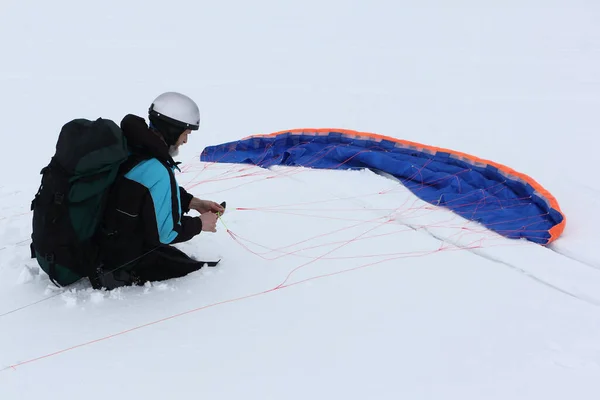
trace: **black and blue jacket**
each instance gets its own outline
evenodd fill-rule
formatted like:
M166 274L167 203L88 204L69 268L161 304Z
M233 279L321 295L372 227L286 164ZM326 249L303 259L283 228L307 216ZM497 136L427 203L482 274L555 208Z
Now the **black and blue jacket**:
M178 167L169 154L167 145L159 134L150 129L143 118L133 115L128 115L121 121L121 126L131 152L130 158L123 166L109 196L103 224L102 237L102 251L105 264L112 265L119 265L132 260L160 245L166 245L188 241L202 231L201 218L188 216L190 201L194 197L177 184L174 173Z

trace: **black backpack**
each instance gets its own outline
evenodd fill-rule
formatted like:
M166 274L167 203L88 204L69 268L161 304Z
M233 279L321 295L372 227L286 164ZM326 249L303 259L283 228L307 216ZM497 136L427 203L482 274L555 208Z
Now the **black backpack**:
M41 170L42 178L41 185L31 205L33 212L33 226L31 250L32 256L57 286L69 285L85 277L91 277L99 265L97 238L109 192L119 172L120 167L128 158L127 142L120 128L111 120L99 118L95 121L76 119L69 122L62 127L56 147L56 151L49 164Z

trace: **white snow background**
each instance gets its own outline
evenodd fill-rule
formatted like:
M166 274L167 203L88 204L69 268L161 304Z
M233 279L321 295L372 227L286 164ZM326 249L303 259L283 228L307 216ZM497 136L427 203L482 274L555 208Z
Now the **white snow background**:
M279 1L3 1L0 13L0 399L184 399L600 399L600 288L598 134L600 111L600 3L591 0L547 1L343 1L327 0ZM201 108L201 127L182 150L179 182L200 197L229 203L216 234L204 233L179 247L198 258L223 258L220 265L168 282L101 293L81 284L57 290L29 257L30 202L40 182L39 171L51 158L61 126L72 118L109 118L119 122L128 112L144 116L154 96L173 89L193 97ZM321 171L200 163L199 154L206 146L292 128L341 128L372 132L468 153L504 164L536 179L556 197L568 220L564 234L551 248L501 238L422 202L392 180L367 171Z

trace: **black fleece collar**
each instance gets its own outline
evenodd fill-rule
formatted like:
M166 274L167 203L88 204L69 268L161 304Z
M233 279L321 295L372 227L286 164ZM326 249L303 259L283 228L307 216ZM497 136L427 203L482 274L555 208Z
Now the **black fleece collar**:
M169 154L169 148L165 141L159 136L150 130L144 119L138 116L131 114L127 114L121 122L121 128L127 141L130 151L135 154L144 157L151 157L156 158L160 161L165 163L172 167L177 167L177 164Z

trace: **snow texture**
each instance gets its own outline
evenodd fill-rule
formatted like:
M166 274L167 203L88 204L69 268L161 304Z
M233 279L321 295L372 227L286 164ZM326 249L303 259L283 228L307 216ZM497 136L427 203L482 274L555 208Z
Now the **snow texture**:
M600 121L600 4L593 1L408 1L270 0L220 2L208 1L83 2L71 0L19 2L8 0L0 13L2 111L0 173L0 399L71 398L75 392L90 400L189 398L232 399L600 399L600 254L598 244L600 182L597 175L598 128ZM93 291L85 281L68 288L56 289L29 256L31 224L30 202L39 184L39 172L52 156L60 127L70 119L103 117L118 121L129 112L144 116L153 97L168 90L181 91L199 102L202 124L181 150L178 181L198 197L229 203L216 233L205 233L178 247L198 258L223 260L217 268L205 268L184 278L110 291ZM568 220L564 235L550 248L501 238L446 211L422 203L394 180L368 171L323 171L201 163L198 156L204 147L252 135L296 128L342 128L376 133L464 152L499 162L533 177L556 197Z

